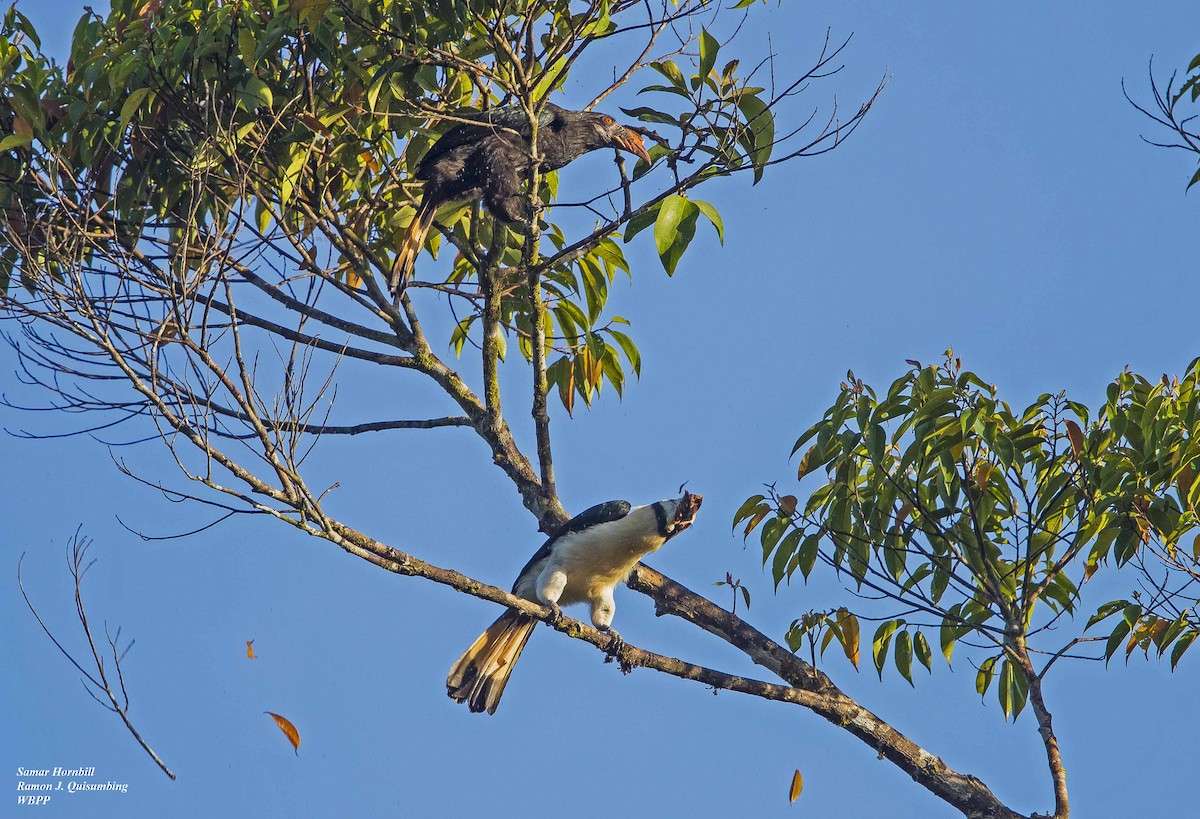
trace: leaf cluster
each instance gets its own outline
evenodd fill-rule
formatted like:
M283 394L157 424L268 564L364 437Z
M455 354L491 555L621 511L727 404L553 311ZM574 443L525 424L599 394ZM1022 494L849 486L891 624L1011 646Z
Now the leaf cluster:
M628 112L670 134L653 134L652 162L613 177L617 185L581 201L560 202L556 172L529 181L531 209L552 205L530 232L511 230L468 202L443 207L426 245L434 260L447 243L455 252L448 272L414 283L443 293L451 308L449 343L456 354L495 335L503 353L512 338L571 412L578 398L588 405L607 381L619 395L630 375L639 376L641 356L623 318L605 313L615 272L633 273L614 237L622 230L625 244L653 224L654 243L667 273L675 273L703 215L724 239L724 224L716 207L685 192L716 177L748 169L757 183L768 165L825 151L850 134L869 106L838 122L836 110L811 140L796 139L811 119L780 136L774 123L785 107L841 50L825 48L809 73L784 87L753 85L770 60L744 72L736 58L719 67L718 10L703 0L655 4L602 0L586 3L335 0L116 0L105 17L89 11L79 20L65 67L42 54L37 33L14 6L0 24L0 120L10 128L0 147L0 292L9 293L16 272L30 295L46 290L75 267L110 268L127 257L166 259L176 279L214 278L228 250L256 243L277 255L272 264L323 280L376 313L386 309L383 282L421 192L412 176L421 157L442 131L496 105L516 105L533 120L587 51L612 41L642 49L593 104L648 68L660 78L638 92L665 101ZM555 216L584 210L598 217L594 231L575 239ZM161 324L175 307L165 303L152 320ZM688 28L704 12L709 27ZM155 287L174 288L170 275Z
M1021 670L1031 640L1046 659L1041 673L1059 656L1090 639L1081 632L1118 613L1122 614L1106 641L1106 658L1122 645L1162 654L1172 646L1173 667L1197 633L1195 572L1200 540L1183 549L1184 537L1196 529L1200 484L1200 359L1191 364L1184 378L1153 383L1126 371L1109 386L1106 403L1092 421L1088 408L1061 395L1044 394L1018 412L998 397L996 388L966 369L949 353L942 364L913 367L881 395L850 373L832 407L796 440L792 454L801 453L797 479L824 474L824 480L803 501L775 490L749 497L734 518L747 537L756 529L777 589L798 570L806 580L820 563L851 584L879 625L871 642L876 668L882 676L890 646L894 665L910 683L913 656L929 669L933 633L948 664L957 645L965 642L988 655L978 666L977 689L984 694L999 671L999 699L1005 713L1014 717L1026 700L1031 665ZM1079 633L1063 638L1082 603L1080 589L1101 571L1125 568L1149 586L1146 605L1117 601L1103 605ZM819 625L847 649L857 651L857 628L847 628L848 610L821 617ZM795 621L788 639L795 651L801 637L819 626L810 617ZM1172 580L1152 579L1165 570Z

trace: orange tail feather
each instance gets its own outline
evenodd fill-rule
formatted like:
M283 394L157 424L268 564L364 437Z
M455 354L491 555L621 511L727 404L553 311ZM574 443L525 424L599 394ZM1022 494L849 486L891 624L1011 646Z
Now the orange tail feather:
M472 712L494 713L513 669L538 621L528 617L510 608L496 620L467 650L451 669L447 679L447 693L456 702L466 702Z
M391 271L389 282L389 288L393 295L398 296L405 290L410 279L416 260L424 245L425 239L432 224L436 209L432 204L423 200L419 209L402 238Z

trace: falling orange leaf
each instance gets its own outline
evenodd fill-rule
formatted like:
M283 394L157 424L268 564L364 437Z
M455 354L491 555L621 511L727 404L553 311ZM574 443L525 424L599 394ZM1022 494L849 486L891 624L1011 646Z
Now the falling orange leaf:
M287 737L293 746L298 757L298 749L301 741L299 733L293 724L286 718L278 714L271 712L263 712L273 718L280 729Z
M248 640L250 641L246 641L247 657L251 659L255 659L256 657L252 647L253 640Z
M1068 435L1074 455L1078 457L1082 454L1085 444L1085 439L1082 431L1078 424L1071 420L1067 420L1065 423Z
M793 776L789 793L789 802L794 803L800 795L803 787L803 778L800 771L796 770Z

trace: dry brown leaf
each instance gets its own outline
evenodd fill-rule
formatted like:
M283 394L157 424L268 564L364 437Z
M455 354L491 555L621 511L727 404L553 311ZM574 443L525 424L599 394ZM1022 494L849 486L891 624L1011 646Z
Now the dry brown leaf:
M280 729L287 737L293 746L296 754L298 757L298 749L301 741L299 733L293 724L286 718L278 714L269 711L265 713L273 718Z
M297 115L297 119L311 130L327 137L332 135L330 129L324 125L319 118L312 114L307 112L303 112Z
M1078 458L1083 452L1085 445L1085 439L1082 431L1078 424L1071 420L1067 420L1065 423L1068 435L1074 455Z
M179 325L172 317L168 317L163 322L151 335L151 339L155 344L164 345L177 338L179 334Z
M1196 478L1196 472L1189 464L1182 469L1177 477L1176 489L1179 493L1181 501L1185 501L1190 492L1190 489Z
M789 802L794 803L800 795L803 787L803 778L800 771L796 770L793 776L789 793Z
M255 659L256 657L252 647L253 640L248 640L250 641L246 641L247 657L250 659Z

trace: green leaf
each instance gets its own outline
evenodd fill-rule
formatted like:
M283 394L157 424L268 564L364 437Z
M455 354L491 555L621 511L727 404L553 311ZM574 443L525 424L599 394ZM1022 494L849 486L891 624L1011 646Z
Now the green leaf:
M606 330L617 342L629 362L633 372L636 376L640 378L641 368L641 357L638 349L630 337L624 333L610 328Z
M474 314L459 321L456 325L452 333L450 343L457 357L461 357L463 347L468 337L469 331L476 318Z
M683 195L677 195L666 198L662 203L655 221L655 237L658 253L662 256L666 254L676 240L676 234L680 223L683 219L687 209L688 200Z
M250 110L261 107L270 109L273 105L273 94L270 87L263 80L256 76L246 78L242 100L246 108Z
M760 541L763 551L763 561L764 565L790 524L786 519L775 517L764 525L760 533Z
M139 88L130 93L122 107L120 115L120 119L118 132L123 134L129 125L138 108L153 94L152 88Z
M662 112L652 108L643 106L631 109L625 108L619 109L629 116L634 117L641 121L659 124L679 125L679 119L667 113Z
M1106 665L1128 635L1131 629L1128 623L1122 620L1116 626L1107 641L1105 651Z
M807 536L798 553L798 567L802 573L803 577L807 580L814 566L819 553L820 536L816 534Z
M18 148L29 146L32 142L32 135L25 133L12 133L0 139L0 153L6 152Z
M708 202L693 199L692 202L711 223L717 232L720 243L723 244L724 240L724 228L722 218L717 210Z
M800 480L823 463L820 442L810 447L802 457L798 465L797 474L797 480Z
M1099 607L1096 612L1088 621L1084 629L1086 631L1096 624L1119 612L1123 611L1128 604L1127 600L1115 600L1104 604Z
M998 689L998 698L1006 719L1010 718L1014 721L1023 709L1027 699L1028 689L1028 683L1023 673L1018 666L1005 659L1001 666L1000 679Z
M678 88L682 89L686 88L686 86L683 75L677 65L672 61L667 61L663 62L652 62L650 66L672 82L672 84Z
M771 511L770 505L762 502L753 512L750 516L744 529L744 539L748 537L749 533L753 531Z
M991 683L993 677L995 664L1000 657L990 657L982 662L976 676L976 690L981 696L985 695L987 690Z
M911 672L913 655L911 636L907 630L897 633L894 655L894 659L898 670L903 678L910 683L910 686L914 685Z
M787 566L793 556L796 552L804 534L800 529L792 528L780 542L772 562L772 575L774 582L774 586L776 590L787 574Z
M1200 169L1198 169L1193 176L1186 187L1184 191L1191 190L1189 189L1200 181Z
M661 208L661 204L654 206L647 210L632 217L628 223L623 238L623 243L628 243L635 236L643 230L656 222Z
M1012 694L1014 667L1006 658L1001 665L1000 676L997 694L1001 707L1006 719L1010 718L1012 713Z
M556 60L553 65L544 71L533 92L533 99L540 100L544 98L553 90L560 87L567 78L569 72L564 71L567 61L565 54Z
M1170 666L1173 671L1185 652L1194 641L1200 632L1196 631L1190 631L1179 638L1172 651L1170 657Z
M959 636L959 626L948 615L943 621L940 627L940 648L949 667L951 664L952 656L956 642ZM951 614L956 614L960 604L957 604L949 610Z
M883 555L885 567L895 581L899 581L906 567L907 555L903 538L897 535L891 534L885 538L883 546Z
M733 530L735 531L740 522L755 513L760 504L765 500L765 496L760 494L749 497L736 512L733 519Z
M882 679L882 673L886 660L887 652L892 635L904 624L902 620L890 620L881 624L875 633L872 643L873 659L880 679Z
M793 621L785 636L789 648L794 654L802 647L803 643L804 632L801 627L800 621Z
M917 631L914 637L914 653L919 662L931 673L932 669L932 656L930 646L925 636L921 631Z
M709 77L715 64L720 46L719 42L706 29L702 28L698 43L700 60L699 78L701 83Z
M699 212L698 207L684 196L678 195L669 197L662 203L655 224L655 240L660 259L668 275L673 275L679 260L694 236L696 222Z
M748 145L748 157L754 166L754 184L761 180L764 167L769 160L774 144L775 136L774 119L769 107L756 96L743 93L737 102L750 131L751 138L743 141L743 145Z

